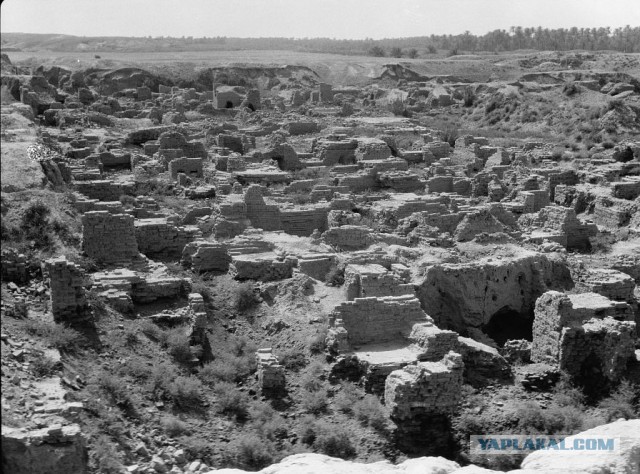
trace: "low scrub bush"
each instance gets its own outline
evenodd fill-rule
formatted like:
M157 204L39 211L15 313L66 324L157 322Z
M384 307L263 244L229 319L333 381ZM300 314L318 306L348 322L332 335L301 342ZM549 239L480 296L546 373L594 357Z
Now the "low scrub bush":
M30 369L33 374L38 377L49 377L55 374L59 370L60 364L56 361L48 357L43 354L37 354L30 362Z
M630 419L637 418L640 414L638 407L638 400L640 397L640 387L625 380L607 397L600 401L599 408L604 411L607 421L610 422L620 418Z
M192 362L194 358L198 356L192 348L187 333L187 328L183 326L178 326L167 331L166 341L165 343L169 354L178 362L184 364L188 364Z
M324 377L324 366L321 362L316 360L309 365L306 370L305 373L301 379L301 387L305 390L310 392L314 392L319 390L323 387L324 383L323 381Z
M375 429L380 430L384 429L387 425L388 417L386 409L375 395L367 394L362 400L358 400L353 406L353 411L357 419L366 425L370 426Z
M337 410L345 413L349 414L353 413L354 405L358 402L360 398L360 394L356 385L350 382L345 382L347 383L342 384L342 388L340 392L334 397L334 405Z
M25 321L24 330L31 335L43 338L48 345L62 351L73 352L79 349L84 340L82 334L75 330L60 324L32 319Z
M305 354L302 350L295 348L291 348L278 355L278 358L281 364L288 370L297 371L305 367L307 363Z
M166 362L160 362L153 365L151 368L148 379L148 387L155 398L168 398L169 394L169 390L172 383L178 376L177 370L170 364Z
M160 420L160 424L162 428L167 435L171 437L175 437L189 433L189 425L178 418L171 415L164 417Z
M182 376L178 376L168 387L168 394L175 406L179 409L184 411L193 410L197 410L202 407L203 395L203 387L201 381L194 376L190 376L186 377Z
M450 125L445 128L442 133L442 137L443 141L448 142L451 147L455 147L455 142L459 137L459 132L458 128L454 125Z
M241 312L247 311L255 306L260 302L254 290L254 285L250 282L244 282L235 287L233 291L233 300L235 309Z
M132 356L120 368L119 373L124 376L130 376L135 379L144 381L148 380L151 375L152 371L152 365L143 358L139 356Z
M194 274L192 277L192 292L199 293L202 297L205 303L210 303L213 299L213 292L205 276L203 275L198 275Z
M328 392L326 388L322 388L311 392L309 391L303 391L301 395L301 403L303 408L310 413L316 415L326 412L328 407Z
M311 433L307 432L307 439L313 439L312 446L320 452L326 455L343 459L348 459L356 456L356 450L351 441L352 435L340 427L323 422L316 422L311 428Z
M216 404L219 413L222 413L234 417L239 421L243 421L248 418L249 410L249 398L247 394L241 391L233 384L226 382L221 382L215 386L214 391L217 399Z
M330 269L325 278L325 283L329 286L334 286L336 287L344 285L344 279L345 265L333 265Z
M288 435L288 431L286 423L282 416L268 404L263 402L258 401L251 404L249 410L249 417L257 433L264 438L274 441L285 439Z
M101 435L94 443L91 451L98 471L101 474L120 474L125 470L125 466L122 464L120 456L112 444L111 440L106 435Z
M515 416L518 421L518 427L522 432L531 433L542 433L546 434L571 433L578 431L583 425L584 412L580 409L572 406L566 406L552 405L546 410L542 410L536 402L525 402L516 406L515 411Z
M245 378L256 370L256 361L255 356L256 346L245 338L232 336L230 339L214 348L214 360L204 365L199 371L199 376L202 381L212 386L219 382L239 382Z
M131 409L134 405L133 401L130 396L130 389L127 388L124 380L117 376L103 371L98 377L98 386L110 396L115 404L124 409Z
M244 434L231 446L231 450L234 454L235 460L235 464L242 468L257 471L273 463L274 459L275 450L272 444L254 434Z
M326 345L326 340L328 329L325 327L317 333L311 340L309 344L309 352L313 355L321 354L325 351Z
M153 341L162 343L166 339L166 334L163 330L150 320L141 320L139 324L140 331Z

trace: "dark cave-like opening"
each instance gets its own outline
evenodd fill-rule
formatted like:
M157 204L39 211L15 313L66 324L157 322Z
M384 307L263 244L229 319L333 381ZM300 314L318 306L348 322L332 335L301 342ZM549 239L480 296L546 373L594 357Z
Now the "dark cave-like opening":
M531 341L532 337L533 314L527 314L516 311L509 307L503 307L492 316L487 324L482 327L483 332L493 339L498 345L502 346L507 340L514 339L525 339Z
M225 105L226 110L227 109L231 109L235 107L234 106L232 102L233 101L227 101Z

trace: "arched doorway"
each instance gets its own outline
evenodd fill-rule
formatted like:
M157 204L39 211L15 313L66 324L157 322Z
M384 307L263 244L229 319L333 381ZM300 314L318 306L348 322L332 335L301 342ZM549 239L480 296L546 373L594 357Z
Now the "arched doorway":
M514 339L523 339L531 341L532 337L533 314L524 314L514 310L511 307L505 306L492 315L488 323L481 328L483 332L496 342L501 347L507 340Z

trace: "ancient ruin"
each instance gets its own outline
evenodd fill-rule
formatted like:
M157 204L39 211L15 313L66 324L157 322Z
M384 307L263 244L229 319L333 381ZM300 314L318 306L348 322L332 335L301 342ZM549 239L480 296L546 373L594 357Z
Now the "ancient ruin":
M263 11L283 2L262 2L242 10L242 21L231 21L213 3L191 12L194 32L180 38L136 32L136 37L98 37L2 32L2 471L20 474L198 474L220 472L399 473L403 472L640 473L640 328L640 38L638 28L512 29L488 33L377 40L224 37L224 27L239 28L254 17L276 31L278 23ZM620 450L518 453L502 457L472 451L471 435L616 436ZM369 6L353 20L345 8L326 15L332 22L368 26ZM135 19L152 27L166 13L143 1L155 17ZM200 18L216 32L194 39ZM17 13L3 3L3 19ZM181 3L170 20L180 24ZM469 14L454 1L456 16ZM50 18L51 29L65 18Z

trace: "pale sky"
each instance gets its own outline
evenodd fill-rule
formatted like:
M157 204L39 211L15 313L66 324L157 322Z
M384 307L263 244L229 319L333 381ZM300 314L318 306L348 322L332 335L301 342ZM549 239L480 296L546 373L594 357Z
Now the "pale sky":
M0 8L0 32L53 33L81 36L180 36L277 37L321 37L357 39L426 36L433 34L459 34L467 30L475 34L482 34L495 29L507 29L511 26L558 28L563 27L640 26L640 0L99 0L4 0Z

